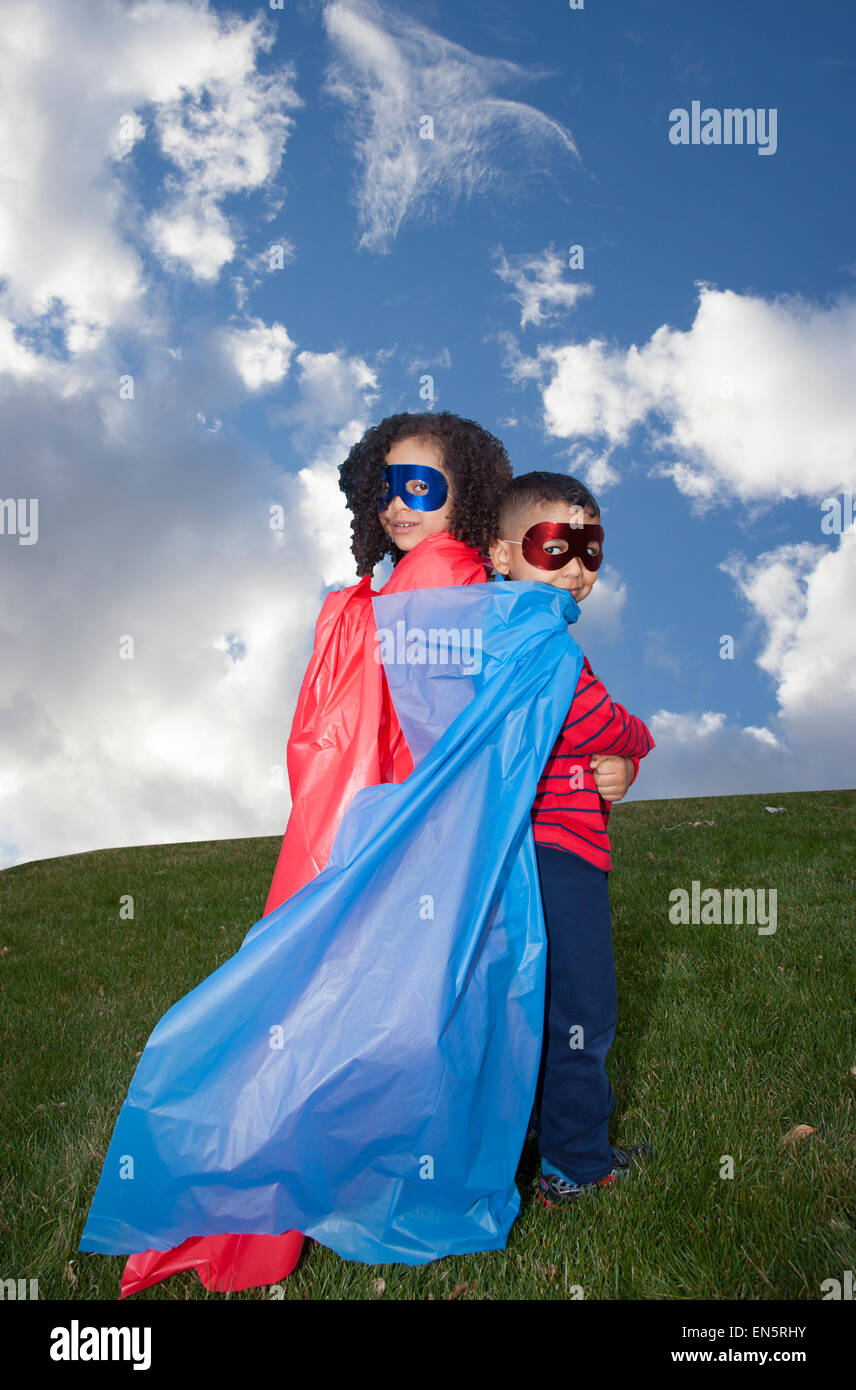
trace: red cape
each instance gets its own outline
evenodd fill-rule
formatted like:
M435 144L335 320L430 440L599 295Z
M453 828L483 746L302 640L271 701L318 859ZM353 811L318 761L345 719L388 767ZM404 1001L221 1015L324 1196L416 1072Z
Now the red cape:
M365 576L357 585L327 596L316 624L314 650L299 693L287 751L287 765L293 805L265 908L267 916L325 868L341 818L355 792L367 786L403 781L413 769L412 758L401 733L377 651L370 576ZM427 538L401 560L379 593L482 582L486 572L477 552L443 532Z
M316 624L314 648L298 697L286 754L292 807L263 915L267 916L325 868L342 817L355 792L367 786L404 781L414 766L395 713L382 664L376 658L377 647L370 575L355 585L327 596ZM196 1268L203 1285L210 1291L238 1290L272 1284L288 1276L299 1259L304 1237L296 1230L275 1236L226 1234L191 1238L169 1251L146 1250L128 1257L119 1296L124 1298L185 1269ZM484 582L487 573L477 551L443 531L427 538L400 560L380 593Z

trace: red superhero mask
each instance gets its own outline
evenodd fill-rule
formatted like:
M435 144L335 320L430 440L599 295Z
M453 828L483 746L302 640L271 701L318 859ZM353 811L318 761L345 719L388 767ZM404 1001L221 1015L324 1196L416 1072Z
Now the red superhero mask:
M586 570L596 571L602 563L604 531L600 525L588 523L574 526L569 523L543 522L534 525L527 530L521 542L505 542L522 545L522 557L533 567L550 571L561 569L573 558L579 558ZM544 549L549 544L550 552Z

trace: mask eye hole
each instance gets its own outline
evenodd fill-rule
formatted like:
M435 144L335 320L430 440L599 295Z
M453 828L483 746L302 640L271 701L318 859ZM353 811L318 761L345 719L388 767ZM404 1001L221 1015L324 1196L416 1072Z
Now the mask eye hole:
M552 555L565 554L568 550L568 541L560 539L553 539L545 542L542 548L545 554Z
M428 484L424 480L418 479L410 479L406 484L406 490L413 494L422 496L428 493Z
M592 541L587 544L587 555L593 558L598 558L601 553L601 547L599 541Z

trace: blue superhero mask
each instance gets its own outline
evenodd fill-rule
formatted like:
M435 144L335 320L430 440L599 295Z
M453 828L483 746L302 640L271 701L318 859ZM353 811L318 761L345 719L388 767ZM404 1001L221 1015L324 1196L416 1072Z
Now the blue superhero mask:
M446 479L439 469L423 464L404 465L400 464L386 466L378 502L378 514L384 512L397 495L408 508L419 511L436 511L443 507L448 497L448 487Z

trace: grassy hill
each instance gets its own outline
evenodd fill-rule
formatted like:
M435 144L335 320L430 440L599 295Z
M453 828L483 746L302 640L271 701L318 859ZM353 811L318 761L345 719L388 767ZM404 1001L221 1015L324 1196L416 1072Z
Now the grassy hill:
M653 1144L655 1160L616 1189L585 1198L569 1211L547 1212L532 1197L539 1155L528 1144L517 1175L524 1203L505 1252L447 1259L419 1268L356 1265L311 1242L282 1290L285 1298L422 1298L566 1299L576 1285L587 1299L819 1299L821 1283L856 1268L856 913L854 909L856 791L630 803L613 811L613 929L619 986L619 1024L609 1070L617 1097L612 1142ZM3 999L0 1278L38 1278L41 1299L116 1298L124 1260L82 1253L76 1247L119 1109L146 1039L165 1010L233 953L262 910L280 839L268 838L94 852L19 866L0 874L0 979ZM762 888L777 892L777 930L764 936L752 925L673 925L669 919L671 889ZM137 1296L150 1299L211 1298L191 1271ZM814 1128L810 1137L781 1143L797 1124ZM133 920L119 915L124 894L134 897ZM258 1288L231 1298L263 1299L271 1293Z

